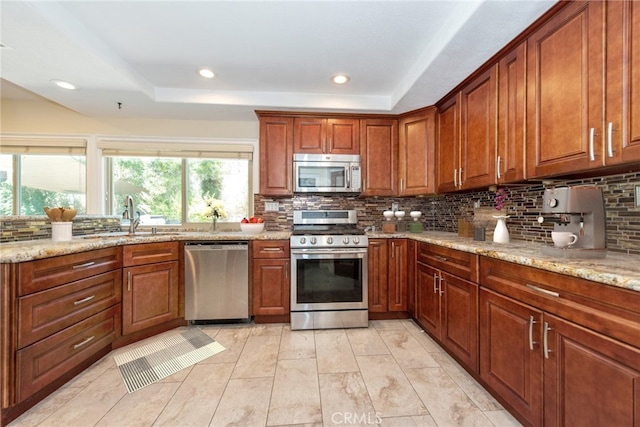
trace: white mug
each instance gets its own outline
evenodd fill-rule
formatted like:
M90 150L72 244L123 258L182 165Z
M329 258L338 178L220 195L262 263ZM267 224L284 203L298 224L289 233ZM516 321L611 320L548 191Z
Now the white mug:
M570 232L557 232L555 231L551 233L552 235L552 239L556 247L563 248L575 244L578 239L577 235Z

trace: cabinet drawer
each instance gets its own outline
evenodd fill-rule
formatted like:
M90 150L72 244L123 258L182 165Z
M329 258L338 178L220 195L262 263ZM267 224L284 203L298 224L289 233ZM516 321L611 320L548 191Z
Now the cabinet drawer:
M122 248L114 247L44 259L20 263L18 271L19 283L18 295L21 296L40 291L102 273L122 267Z
M470 281L477 282L478 278L478 256L471 253L421 242L418 246L418 252L417 256L418 262L428 265Z
M586 327L640 348L640 292L615 287L574 277L486 257L480 257L480 284L484 287Z
M22 348L74 324L81 320L91 316L121 301L122 285L122 274L121 269L77 281L72 283L29 295L18 299L19 326L18 343L18 348Z
M123 251L123 265L126 267L154 263L179 260L179 242L160 242L158 243L152 243L124 246Z
M290 248L288 240L271 240L269 241L251 241L251 253L253 258L267 259L282 258L290 258Z
M18 400L22 401L72 369L93 355L111 344L120 334L121 322L120 305L116 305L32 345L18 351L16 363L17 367Z

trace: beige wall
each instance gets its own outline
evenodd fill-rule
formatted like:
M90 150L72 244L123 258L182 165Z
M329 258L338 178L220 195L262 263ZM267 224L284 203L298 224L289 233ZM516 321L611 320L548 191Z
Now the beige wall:
M75 134L89 134L130 136L196 137L242 139L258 139L259 133L259 123L257 118L252 122L231 122L192 120L142 119L126 119L114 118L96 119L87 117L48 101L31 101L9 100L3 99L1 103L0 128L1 132L18 133Z

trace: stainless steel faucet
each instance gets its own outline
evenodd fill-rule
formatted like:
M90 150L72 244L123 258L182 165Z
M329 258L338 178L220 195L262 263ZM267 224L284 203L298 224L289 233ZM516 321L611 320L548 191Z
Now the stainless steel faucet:
M135 210L134 200L129 194L126 199L125 205L126 209L123 214L123 218L129 218L129 234L131 235L135 234L135 232L140 222L140 212L136 212L137 218L134 214Z

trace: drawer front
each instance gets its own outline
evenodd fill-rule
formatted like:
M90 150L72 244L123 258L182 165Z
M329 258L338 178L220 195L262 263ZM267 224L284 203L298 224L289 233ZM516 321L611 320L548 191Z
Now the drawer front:
M96 353L108 346L120 335L121 323L120 305L116 305L89 318L82 321L75 325L23 349L17 352L17 366L18 396L20 402L24 400L46 386Z
M480 263L480 285L547 312L640 348L640 292L633 291L539 269L482 256Z
M418 255L417 253L418 262L437 268L443 271L473 282L478 282L478 256L471 253L421 242L418 246Z
M171 261L176 261L179 257L179 242L161 242L157 243L152 243L123 246L123 264L125 267Z
M21 296L40 291L71 282L82 279L122 267L122 248L114 247L85 252L20 263L18 268L19 282L19 296Z
M251 249L252 257L261 259L290 258L290 246L288 240L271 240L267 241L251 241Z
M74 282L41 292L35 293L18 299L18 305L19 321L18 348L22 348L74 324L120 302L122 291L122 270L117 270Z

